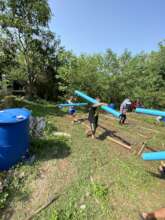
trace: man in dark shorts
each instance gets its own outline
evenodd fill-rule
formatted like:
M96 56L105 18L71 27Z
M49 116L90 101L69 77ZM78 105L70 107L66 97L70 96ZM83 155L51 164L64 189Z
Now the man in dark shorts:
M100 103L100 98L97 97L96 99L98 103L94 104L89 108L88 119L88 120L90 124L90 130L87 131L87 136L92 136L93 139L95 139L95 136L96 130L98 126L98 120L99 114L98 107L102 106L103 105L108 105L105 103Z

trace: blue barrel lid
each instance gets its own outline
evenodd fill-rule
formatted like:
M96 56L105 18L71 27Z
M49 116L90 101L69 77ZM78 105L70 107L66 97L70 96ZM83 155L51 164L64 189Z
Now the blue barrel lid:
M28 119L31 113L30 111L24 108L10 108L12 109L8 109L0 110L0 124L6 124L13 123L17 123L25 120Z

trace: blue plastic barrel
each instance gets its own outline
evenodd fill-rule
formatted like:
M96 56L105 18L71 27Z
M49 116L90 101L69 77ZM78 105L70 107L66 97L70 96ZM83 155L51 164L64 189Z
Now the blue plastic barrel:
M115 104L113 103L109 104L108 103L108 107L114 109L115 109Z
M165 122L165 117L164 118L163 116L162 121Z
M29 121L30 113L27 109L21 108L14 108L12 109L7 109L0 111L0 170L6 170L17 163L17 162L21 160L22 156L25 155L29 147Z

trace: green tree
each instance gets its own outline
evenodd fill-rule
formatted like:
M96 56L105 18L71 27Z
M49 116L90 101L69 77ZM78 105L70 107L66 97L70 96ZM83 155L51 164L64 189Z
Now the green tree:
M26 75L28 80L29 95L33 95L35 80L36 82L36 75L40 72L35 69L34 71L34 66L38 65L39 68L40 51L37 50L38 46L38 42L42 37L45 32L47 32L48 24L51 14L49 6L47 0L34 0L36 1L30 0L1 0L1 4L0 7L1 11L0 20L1 29L3 29L4 36L10 37L16 43L17 47L17 53L23 57L23 62L25 66Z
M18 65L16 55L16 44L9 38L2 38L1 36L0 41L0 73L2 77L2 74L8 75L12 69L16 67Z

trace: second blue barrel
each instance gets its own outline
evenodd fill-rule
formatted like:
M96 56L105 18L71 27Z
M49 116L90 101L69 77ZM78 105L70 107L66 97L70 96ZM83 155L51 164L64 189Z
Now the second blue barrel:
M109 105L108 103L108 107L114 109L115 109L115 104L114 103L110 103Z
M25 155L29 147L29 121L30 113L31 112L26 109L22 108L12 108L14 109L9 109L1 110L0 113L0 170L8 170L11 166L15 165L18 161L20 161L23 155Z

